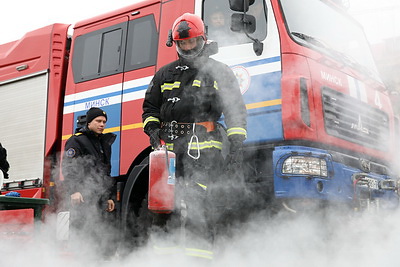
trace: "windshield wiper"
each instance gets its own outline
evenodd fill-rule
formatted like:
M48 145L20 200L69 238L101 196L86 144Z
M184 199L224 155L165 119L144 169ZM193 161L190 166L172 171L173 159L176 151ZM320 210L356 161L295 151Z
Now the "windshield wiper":
M298 32L291 32L291 34L303 40L307 41L307 42L318 46L324 48L328 49L328 47L325 43L321 41L316 38L306 34Z
M354 59L343 53L336 50L331 47L326 43L312 36L303 33L297 32L291 32L291 34L309 43L324 49L327 52L334 58L338 60L345 65L349 66L356 69L361 72L368 76L374 75L375 76L372 71L371 71L366 67L359 63Z

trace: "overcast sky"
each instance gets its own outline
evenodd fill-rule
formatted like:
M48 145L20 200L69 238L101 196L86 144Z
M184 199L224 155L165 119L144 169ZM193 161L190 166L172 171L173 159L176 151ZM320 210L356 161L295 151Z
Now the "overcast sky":
M34 0L3 1L3 5L0 10L0 44L12 41L21 38L27 32L54 23L60 23L73 24L80 20L88 18L116 9L126 6L140 0L70 0L62 2L51 0ZM385 38L393 36L400 36L400 0L343 0L349 2L350 6L350 12L365 28L367 36L371 43L375 43Z
M140 1L141 0L69 0L65 1L43 0L2 0L3 5L0 9L0 44L19 39L27 32L39 28L55 23L75 24L78 21L96 16Z

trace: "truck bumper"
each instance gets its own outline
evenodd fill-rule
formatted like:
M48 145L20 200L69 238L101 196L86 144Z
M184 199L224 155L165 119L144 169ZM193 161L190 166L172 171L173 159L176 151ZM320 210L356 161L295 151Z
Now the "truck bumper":
M299 199L317 200L347 204L362 208L371 206L371 205L386 209L397 208L399 201L395 180L386 173L377 173L363 168L361 162L358 166L346 164L346 160L337 160L338 157L334 155L330 151L300 146L283 146L281 147L276 147L273 153L274 179L274 184L275 198L284 200Z

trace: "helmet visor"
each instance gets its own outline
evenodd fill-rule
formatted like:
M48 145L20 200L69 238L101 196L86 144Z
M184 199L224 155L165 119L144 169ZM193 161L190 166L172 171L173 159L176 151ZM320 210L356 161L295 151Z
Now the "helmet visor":
M198 56L202 51L204 47L205 42L203 38L203 37L200 36L198 37L182 40L177 40L176 43L177 53L178 51L179 55L185 58L190 59Z

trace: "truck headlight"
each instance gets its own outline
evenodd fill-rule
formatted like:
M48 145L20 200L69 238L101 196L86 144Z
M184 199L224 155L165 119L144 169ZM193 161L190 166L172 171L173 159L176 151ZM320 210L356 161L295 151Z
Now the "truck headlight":
M306 175L321 176L326 177L328 176L327 165L326 160L314 157L300 156L290 156L283 162L282 171L283 174L291 174Z

